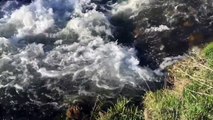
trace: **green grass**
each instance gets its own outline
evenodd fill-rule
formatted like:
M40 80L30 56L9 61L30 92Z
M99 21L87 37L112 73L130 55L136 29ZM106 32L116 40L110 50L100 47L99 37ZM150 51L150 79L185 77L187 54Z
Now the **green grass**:
M178 97L173 92L166 90L159 90L161 91L154 92L150 92L146 95L144 103L145 103L145 107L147 111L146 112L146 119L155 120L175 120L179 119L180 115L180 111L179 110L181 106L181 102Z
M147 112L148 120L213 120L213 63L213 43L211 43L200 53L193 56L189 56L189 58L176 64L170 68L170 73L173 78L174 88L170 89L161 90L157 92L150 92L146 95L144 103L145 104L145 108Z
M137 108L139 107L133 106L129 107L127 106L129 103L131 101L125 98L120 98L122 99L119 99L117 103L112 107L111 106L107 112L99 112L99 116L98 116L97 120L143 120L144 114L143 116L143 111L139 109Z
M213 69L213 42L209 44L204 50L204 55L208 63L210 68ZM213 80L213 71L211 70L209 71L207 71L206 76L206 78Z
M213 42L211 43L204 49L204 53L209 65L211 66L209 67L213 67Z
M182 118L184 118L188 120L213 120L213 97L206 94L200 89L200 85L195 84L188 86L188 87L184 93L183 105L181 111L182 109Z

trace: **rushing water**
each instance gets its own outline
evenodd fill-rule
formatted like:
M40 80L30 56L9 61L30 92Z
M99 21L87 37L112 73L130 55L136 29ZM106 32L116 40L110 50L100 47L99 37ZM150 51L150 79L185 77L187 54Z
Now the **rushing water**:
M2 1L0 9L0 108L0 119L11 120L21 120L56 119L56 116L60 115L66 105L64 101L80 96L94 96L101 95L107 97L112 98L118 95L135 96L143 94L147 90L152 89L152 83L162 83L159 74L159 70L151 70L158 67L165 57L181 55L185 52L188 47L184 48L183 52L172 52L171 48L167 51L160 52L162 49L169 46L170 41L164 47L159 39L162 32L175 30L178 26L174 18L179 15L191 17L187 14L193 14L195 19L192 22L201 20L196 15L202 16L203 19L211 14L212 6L211 0L207 0L202 2L198 5L192 1L189 4L182 1L170 0L162 0L156 3L154 0L37 0L33 1L27 0L13 1ZM179 44L185 45L188 42L172 42L176 45L175 50L179 49ZM206 29L211 32L208 25L201 25ZM174 57L166 60L180 59L180 57ZM212 17L209 17L209 25L211 23ZM164 68L165 62L159 68ZM157 56L161 60L155 60ZM188 4L192 5L187 9ZM152 47L160 48L161 50L156 49ZM205 13L199 12L204 10ZM158 14L158 10L162 12ZM142 31L145 36L142 36ZM157 54L163 54L162 56Z

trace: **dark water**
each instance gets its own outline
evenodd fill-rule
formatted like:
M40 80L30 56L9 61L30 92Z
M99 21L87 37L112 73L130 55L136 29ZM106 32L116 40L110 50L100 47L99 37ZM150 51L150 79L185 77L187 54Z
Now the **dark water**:
M50 120L59 119L63 117L68 106L69 101L77 99L82 102L82 106L87 114L89 114L97 95L113 101L120 95L128 97L139 97L149 90L155 90L163 87L163 81L166 75L159 74L155 71L165 72L161 64L166 57L170 57L171 61L181 57L176 56L185 54L192 47L207 42L212 41L213 4L212 0L164 0L156 1L152 0L148 1L132 0L121 1L113 0L81 0L77 1L73 0L37 0L33 1L29 0L18 0L14 1L0 1L0 69L0 119L9 120Z

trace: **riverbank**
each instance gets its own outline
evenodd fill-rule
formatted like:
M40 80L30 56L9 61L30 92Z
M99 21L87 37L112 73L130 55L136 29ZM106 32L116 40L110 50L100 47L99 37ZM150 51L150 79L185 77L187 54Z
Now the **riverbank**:
M167 86L163 89L155 92L147 92L145 96L140 98L142 100L137 103L133 102L133 99L122 98L118 100L116 104L109 106L107 110L102 110L103 106L107 106L103 101L99 100L95 105L92 110L91 114L90 119L105 120L159 120L199 120L203 119L208 120L212 120L213 118L213 64L213 43L211 43L201 50L191 54L184 60L180 61L172 66L168 67L169 78L167 82L173 86ZM78 115L80 111L75 106L67 111L67 120L74 119L78 119Z
M181 61L169 68L169 72L171 77L171 81L173 85L173 88L168 88L155 92L150 92L146 94L144 103L145 107L144 115L146 120L154 120L158 119L163 120L212 120L213 118L213 68L212 63L213 65L213 42L201 51L188 57L186 60Z

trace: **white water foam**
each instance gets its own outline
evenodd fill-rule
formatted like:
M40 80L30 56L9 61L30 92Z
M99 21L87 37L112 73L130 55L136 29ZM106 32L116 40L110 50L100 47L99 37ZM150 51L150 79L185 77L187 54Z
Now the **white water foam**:
M121 2L121 3L113 5L112 14L116 15L117 14L125 14L127 16L133 17L137 15L138 13L139 12L146 6L150 4L153 1L151 0L125 0Z
M148 28L144 31L147 32L159 32L171 30L170 29L168 26L164 25L160 25L159 27L154 27Z
M13 85L22 90L28 87L33 83L43 80L47 80L46 86L53 87L59 85L63 80L70 83L70 87L62 88L63 90L72 91L74 86L81 94L83 91L95 93L97 89L103 89L107 90L122 89L127 84L136 88L145 82L155 80L154 73L147 68L138 67L139 62L136 57L134 49L121 46L114 42L110 42L108 38L112 36L110 23L104 13L95 10L95 5L86 0L81 0L77 1L73 0L66 0L63 2L56 0L36 0L28 5L24 5L10 14L7 15L0 20L0 38L1 36L0 46L5 46L1 48L0 69L1 86ZM64 24L66 24L64 28L57 27L60 22L60 14L59 10L68 12L61 16ZM50 31L55 37L42 36ZM82 12L86 5L94 8L83 12ZM87 88L86 84L88 81L95 87ZM7 52L7 51L11 46L15 50ZM71 19L66 21L67 18Z

